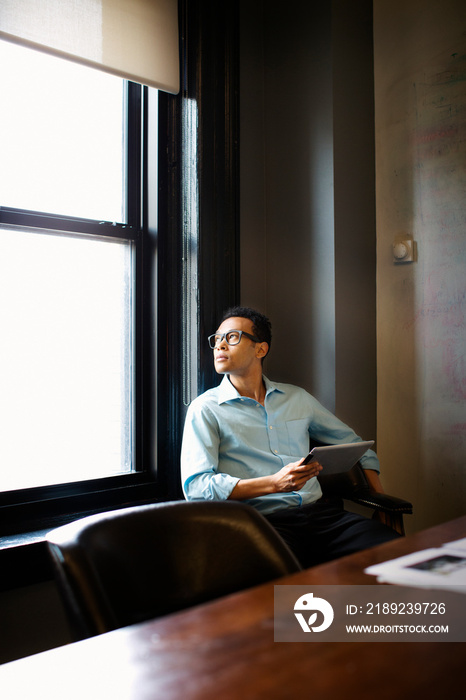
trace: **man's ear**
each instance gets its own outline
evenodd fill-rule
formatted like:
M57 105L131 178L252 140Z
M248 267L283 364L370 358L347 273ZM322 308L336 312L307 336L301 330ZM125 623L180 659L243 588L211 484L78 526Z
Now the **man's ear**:
M259 358L263 359L267 355L269 350L269 346L267 342L263 341L257 349L256 352L256 356Z

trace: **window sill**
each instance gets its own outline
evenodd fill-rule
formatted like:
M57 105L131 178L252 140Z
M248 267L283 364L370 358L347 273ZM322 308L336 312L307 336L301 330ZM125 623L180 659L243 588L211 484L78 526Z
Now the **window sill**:
M50 530L40 530L38 531L0 537L0 569L2 573L0 579L0 592L43 582L53 578L53 572L45 541L46 533Z
M127 492L118 494L119 499L114 492L113 498L108 494L104 500L101 493L99 507L95 503L93 508L83 509L77 508L73 511L57 514L51 517L45 517L29 520L16 521L16 526L10 521L10 528L0 536L0 591L36 584L53 579L53 570L46 544L47 533L57 527L95 513L119 509L164 500L160 493L156 493L154 486L146 484L146 488L137 489L130 494ZM88 497L86 505L90 505Z

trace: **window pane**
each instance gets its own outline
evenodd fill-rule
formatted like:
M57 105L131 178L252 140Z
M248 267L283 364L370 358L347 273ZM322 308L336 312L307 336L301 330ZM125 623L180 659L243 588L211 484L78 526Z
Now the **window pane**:
M124 124L126 120L123 99L125 82L119 78L4 41L0 41L0 147L1 158L0 179L0 206L10 207L105 221L126 223L124 190L125 180L124 139Z
M0 228L0 432L0 491L103 477L132 470L132 421L133 273L133 248L131 242L39 232L28 232L11 228Z

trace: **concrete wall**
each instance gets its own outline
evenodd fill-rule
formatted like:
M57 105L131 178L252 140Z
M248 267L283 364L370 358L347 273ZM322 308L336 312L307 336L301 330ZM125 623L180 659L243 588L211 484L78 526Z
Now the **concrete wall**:
M463 0L375 0L374 7L377 180L377 285L378 451L383 462L390 465L385 482L388 490L396 489L416 504L412 527L419 529L466 513L466 360L466 5ZM417 243L417 261L411 264L393 265L391 253L392 242L399 237L412 237Z
M465 417L466 161L466 4L461 0L374 0L374 64L372 54L372 30L368 25L372 2L243 1L242 6L241 87L241 234L242 300L269 313L275 328L274 346L266 370L271 377L303 385L365 437L376 437L386 490L414 501L415 515L406 519L408 532L466 513ZM411 264L393 264L392 243L401 236L416 240L418 260ZM372 100L375 64L375 118ZM376 145L376 178L374 171L374 138Z

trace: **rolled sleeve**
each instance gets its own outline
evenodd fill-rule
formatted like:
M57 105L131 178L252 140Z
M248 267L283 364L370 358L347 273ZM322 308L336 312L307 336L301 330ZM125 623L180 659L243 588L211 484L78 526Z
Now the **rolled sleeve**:
M212 471L209 473L196 474L186 479L183 483L183 491L187 500L227 500L239 480L239 479L229 475Z

